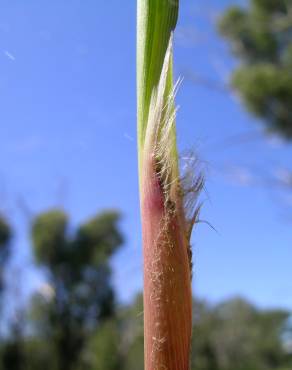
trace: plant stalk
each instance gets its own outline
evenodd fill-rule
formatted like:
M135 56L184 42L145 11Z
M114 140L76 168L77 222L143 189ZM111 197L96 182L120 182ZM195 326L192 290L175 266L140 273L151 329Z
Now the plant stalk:
M189 240L191 229L198 213L196 209L191 217L187 216L184 200L186 192L179 174L179 168L176 141L175 119L176 111L174 103L175 91L173 84L173 55L172 36L178 16L178 0L138 0L137 51L137 88L138 110L138 146L141 212L142 222L144 269L144 328L145 370L189 370L189 365L192 318L191 268ZM202 185L202 180L197 180L191 189L196 197Z

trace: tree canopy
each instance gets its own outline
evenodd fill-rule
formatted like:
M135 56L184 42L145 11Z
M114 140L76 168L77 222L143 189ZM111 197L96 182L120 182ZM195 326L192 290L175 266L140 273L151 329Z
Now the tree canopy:
M98 340L92 340L97 330L102 333L107 329L110 333L111 324L106 324L109 320L114 319L116 312L115 293L112 286L110 260L115 251L122 245L123 239L118 226L120 215L115 211L107 211L98 214L76 228L70 226L69 217L63 210L53 209L39 215L33 220L31 229L32 251L38 266L42 267L46 272L47 280L32 297L29 318L30 334L26 333L22 334L12 328L9 336L0 347L0 355L3 365L3 369L57 369L68 370L77 369L84 359L85 348L97 344ZM11 230L5 218L0 218L0 243L1 253L5 249L11 236ZM1 269L5 266L7 259L2 258Z
M32 250L36 263L46 271L46 280L31 299L25 320L14 321L15 326L11 327L8 335L0 337L0 370L144 370L143 305L142 295L138 295L132 303L125 305L117 305L111 278L111 258L123 242L118 223L120 215L116 212L102 212L76 227L70 225L70 218L63 210L52 209L37 216L33 221L31 230ZM242 298L233 298L215 305L196 299L194 303L191 370L288 370L292 365L291 319L288 312L283 310L262 310ZM1 248L10 248L13 234L8 222L3 216L0 220ZM8 252L0 267L6 268ZM25 324L26 329L20 326Z
M37 262L48 268L49 274L49 283L53 291L53 297L50 302L34 301L40 303L41 311L46 312L45 325L41 326L41 331L46 329L48 337L54 344L58 367L63 370L71 370L76 364L88 338L100 324L102 320L112 317L114 313L114 293L111 282L111 271L109 260L113 253L122 244L123 239L117 227L119 216L117 212L105 212L97 215L77 228L77 230L70 233L68 217L62 210L52 210L38 216L32 225L32 240Z
M9 226L5 218L0 215L0 248L6 245L11 236L11 231Z
M4 284L3 279L4 281L4 270L9 253L9 244L8 246L11 236L12 236L10 227L5 218L0 214L0 312L1 314L2 304L3 284Z
M221 33L227 40L239 63L232 75L231 83L241 97L248 110L261 119L269 132L274 132L287 139L292 139L292 0L250 0L247 7L232 6L227 9L219 21L219 29Z

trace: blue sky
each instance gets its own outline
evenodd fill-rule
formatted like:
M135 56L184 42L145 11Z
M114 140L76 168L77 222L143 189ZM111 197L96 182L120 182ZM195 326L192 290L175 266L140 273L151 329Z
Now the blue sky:
M0 209L7 214L17 231L14 243L17 256L14 264L24 267L25 281L32 285L37 284L38 276L28 265L31 259L26 229L31 215L56 206L64 207L71 217L73 227L103 208L118 208L123 214L121 226L126 239L125 245L113 259L114 281L121 301L128 301L142 286L141 270L142 266L136 150L135 53L135 1L55 0L47 2L36 0L1 0L0 24ZM274 306L292 307L292 254L291 211L286 205L291 201L291 194L279 192L269 180L285 176L285 168L291 168L291 147L274 138L267 138L262 134L261 125L247 114L233 95L222 89L234 63L224 42L217 37L214 27L215 17L233 1L182 1L175 41L175 75L184 77L177 99L180 106L178 117L179 144L181 149L195 149L205 164L207 176L205 199L202 217L216 227L217 233L205 224L199 225L193 236L195 262L194 293L215 302L233 295L243 295L263 307Z

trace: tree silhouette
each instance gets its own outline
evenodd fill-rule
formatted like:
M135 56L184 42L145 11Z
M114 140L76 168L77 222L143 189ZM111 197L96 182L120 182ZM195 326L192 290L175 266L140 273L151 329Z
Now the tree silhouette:
M275 132L287 139L292 139L292 18L291 14L292 4L291 0L251 0L248 7L231 6L221 18L219 24L219 29L221 33L228 41L233 52L240 62L232 76L232 85L239 94L248 110L263 120L268 131Z
M9 243L11 236L11 230L7 222L4 217L0 215L0 303L1 301L1 294L3 290L3 275L5 264L7 260L9 253Z
M56 209L39 215L35 220L32 227L32 237L34 250L37 262L48 269L49 280L50 298L39 298L35 301L41 313L41 332L52 344L53 350L57 359L57 369L70 370L76 367L83 349L92 333L100 326L103 321L113 316L115 309L114 292L111 283L111 270L109 262L110 258L123 241L122 237L116 226L120 216L115 212L105 212L98 215L81 226L74 232L70 232L67 215L62 211Z

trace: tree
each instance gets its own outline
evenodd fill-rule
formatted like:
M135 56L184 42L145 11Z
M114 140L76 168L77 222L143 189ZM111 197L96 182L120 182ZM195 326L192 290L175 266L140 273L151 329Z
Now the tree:
M91 370L121 370L123 367L123 360L120 349L121 343L121 335L118 324L117 320L111 319L103 322L95 332L91 336L87 343L87 344L82 353L81 356L80 366L78 370L86 369Z
M2 365L4 369L19 370L24 369L23 365L24 357L22 335L22 323L19 317L17 317L10 322L6 322L7 326L9 326L10 330L9 336L3 340L4 344L1 349L1 359ZM4 284L4 271L8 260L11 255L11 247L12 231L9 225L4 217L0 215L0 313L2 313L3 306L2 297L5 289L7 288ZM3 317L1 314L1 320Z
M250 0L249 6L245 8L236 6L229 7L219 21L219 29L221 33L228 41L233 52L239 61L239 65L233 73L231 79L232 85L239 94L248 110L261 119L269 132L275 132L287 139L292 139L292 15L292 0Z
M40 296L35 298L35 311L40 310L41 328L39 334L49 341L53 351L52 355L57 358L57 369L68 370L77 368L80 356L90 337L101 326L103 322L114 315L114 293L111 283L111 270L109 262L111 256L121 244L123 240L117 226L119 215L115 212L103 212L79 227L76 232L70 232L67 214L59 210L52 210L38 216L35 220L32 227L32 234L33 246L37 262L48 270L49 284L46 288L49 293L49 297L44 298Z
M5 264L9 255L9 242L11 238L11 231L10 227L4 217L0 215L0 308L1 306L1 297L3 290L4 286L3 277Z
M131 306L124 308L120 310L119 318L121 335L121 351L123 358L123 370L144 370L144 355L143 357L144 349L143 320L143 299L142 295L138 295Z
M292 362L291 352L287 353L287 346L290 342L288 336L289 326L287 320L289 312L277 309L267 310L259 309L247 301L241 298L234 298L222 302L216 305L212 305L204 301L196 300L193 315L192 360L192 370L285 370L291 368ZM82 354L83 360L80 369L99 370L143 370L143 304L141 295L130 305L119 309L116 317L105 322L92 336Z
M283 347L282 332L289 314L283 310L259 310L247 301L239 298L235 298L221 303L213 307L203 302L196 302L197 309L194 318L193 355L193 369L200 370L269 370L280 369L291 366L291 359L287 358Z

